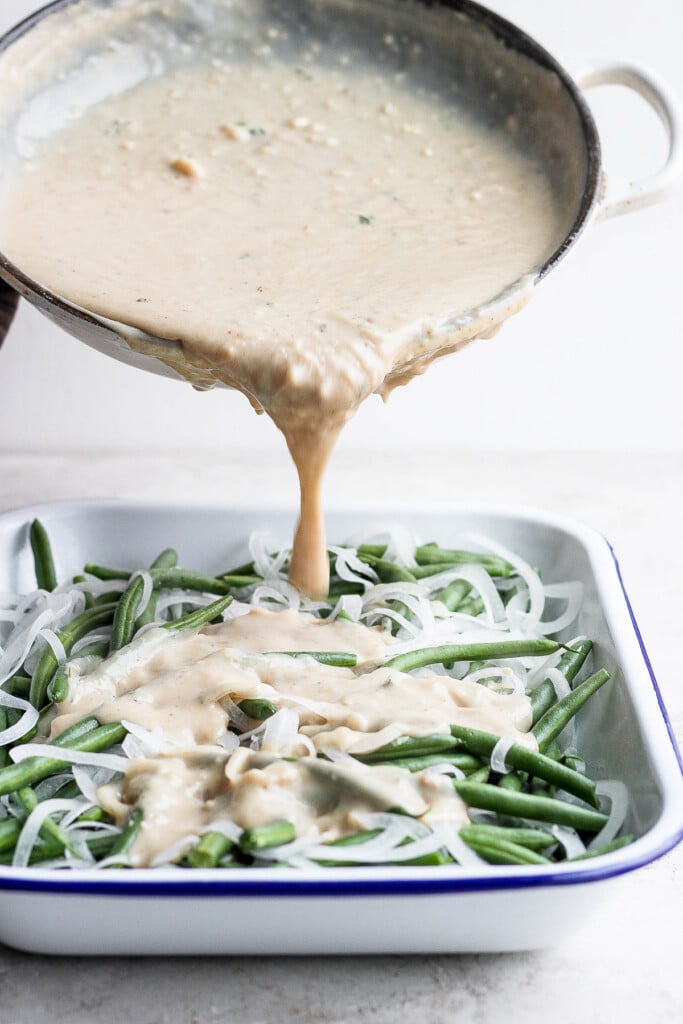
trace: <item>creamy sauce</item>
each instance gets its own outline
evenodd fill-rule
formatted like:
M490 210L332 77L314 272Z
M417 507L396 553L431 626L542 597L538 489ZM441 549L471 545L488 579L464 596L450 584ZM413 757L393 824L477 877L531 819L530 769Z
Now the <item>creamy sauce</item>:
M100 789L100 802L123 824L136 803L143 807L145 828L134 849L134 864L146 866L179 841L179 854L211 826L229 820L244 829L282 819L293 820L301 837L315 828L326 841L361 828L363 812L401 808L429 824L439 820L465 821L465 811L449 780L426 771L413 774L396 766L366 766L344 755L372 752L402 735L417 737L448 733L454 722L513 738L515 742L535 749L528 697L496 693L478 683L427 673L417 678L382 666L391 656L392 635L354 622L317 620L306 613L254 611L192 636L170 636L163 630L152 631L84 676L72 667L69 694L52 725L53 737L75 721L93 713L102 723L121 721L145 728L157 736L157 756L134 759L123 780ZM292 731L269 736L266 728L259 753L242 746L230 753L221 745L242 700L262 699L295 712L299 719ZM280 653L286 650L347 651L358 656L356 669L334 667ZM242 731L244 716L235 720Z
M291 582L310 595L326 594L329 576L321 498L323 474L340 431L366 397L407 382L439 356L490 333L528 297L534 270L553 252L562 233L550 181L517 141L515 118L495 134L458 108L447 85L438 93L410 76L411 50L402 72L317 44L290 61L277 47L278 31L261 23L252 33L253 48L235 46L231 57L146 77L135 70L131 89L88 108L31 151L0 209L0 248L39 284L117 326L130 345L157 356L200 387L220 382L241 391L282 430L300 478L301 512L289 568ZM131 856L139 867L178 858L206 829L246 828L284 818L327 841L362 828L365 812L401 809L427 823L466 821L466 813L448 778L427 770L413 774L395 766L366 766L349 755L371 752L398 737L446 733L458 722L534 747L528 698L498 694L479 684L426 671L418 678L387 668L392 636L354 623L321 621L297 612L252 612L188 638L154 630L86 675L72 667L69 693L52 724L53 736L84 715L148 731L145 748L121 780L98 791L101 802L123 826L135 804L143 807L144 824ZM35 33L22 63L44 79L43 52L89 39L99 17L142 15L148 4L100 4L94 19L73 17L61 37ZM235 732L259 727L236 707L246 699L270 700L279 713L264 725L256 751L236 744ZM357 668L334 668L284 651L355 652ZM22 75L21 44L3 65L9 81ZM103 52L84 73L96 76ZM155 338L180 344L161 348Z
M511 304L479 309L539 266L555 246L558 231L551 186L537 164L515 145L514 133L490 132L462 112L450 97L429 91L409 79L319 51L303 66L272 58L220 67L196 68L156 78L98 105L56 134L24 169L1 209L0 247L24 272L63 297L104 317L183 344L176 362L188 378L204 375L245 392L257 410L266 410L284 434L301 482L301 518L290 566L291 581L311 595L327 593L328 573L321 499L322 477L340 430L368 394L387 392L423 370L434 357L491 332L511 309Z

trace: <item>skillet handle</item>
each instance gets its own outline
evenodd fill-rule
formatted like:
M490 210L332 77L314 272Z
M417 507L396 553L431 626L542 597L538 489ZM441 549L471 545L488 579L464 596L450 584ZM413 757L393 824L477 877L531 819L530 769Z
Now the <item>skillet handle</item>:
M602 85L621 85L631 89L643 98L659 117L668 136L668 154L662 169L639 181L611 174L606 179L606 186L598 217L603 219L649 206L662 200L674 190L683 175L683 147L682 142L683 120L678 99L654 73L644 67L629 63L596 62L588 64L573 76L582 90Z
M4 280L0 279L0 346L1 346L8 332L14 318L18 304L19 296Z

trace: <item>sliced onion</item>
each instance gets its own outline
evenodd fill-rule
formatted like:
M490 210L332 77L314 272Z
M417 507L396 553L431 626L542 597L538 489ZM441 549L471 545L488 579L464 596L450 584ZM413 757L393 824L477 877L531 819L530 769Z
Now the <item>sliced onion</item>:
M181 837L155 856L151 862L150 866L152 868L171 865L177 863L185 854L190 849L199 841L199 835L192 833ZM116 859L121 862L120 858Z
M55 617L52 610L48 608L38 614L25 625L25 618L19 622L10 637L0 662L0 683L3 683L14 674L26 660L40 631L45 628L54 621Z
M122 719L121 724L127 729L128 733L121 746L128 757L155 757L163 750L166 744L162 728L157 724L150 730L136 723ZM133 741L127 749L127 743L129 739ZM137 752L133 754L129 753L129 748Z
M154 586L151 574L148 570L139 570L131 575L129 582L129 587L136 579L141 579L143 583L143 588L138 603L137 610L137 614L142 614L146 609L152 596Z
M314 848L319 836L317 831L310 833L304 837L296 839L290 843L253 852L254 856L260 860L269 861L280 861L290 863L292 858L297 857L305 852L307 856L309 850ZM330 859L328 847L328 852L327 859Z
M357 622L362 612L362 599L360 595L341 595L327 621L334 621L342 612Z
M79 765L74 765L72 770L74 779L86 800L93 804L98 804L97 795L97 789L111 781L114 774L111 769L87 767Z
M253 532L249 539L249 550L257 573L266 581L279 576L290 553L284 549L275 555L269 554L267 550L270 534L266 532Z
M62 747L55 747L47 744L35 743L27 743L10 751L10 756L14 763L20 763L31 757L38 756L58 760L65 763L84 765L91 765L97 767L109 768L116 772L125 773L131 764L127 758L112 754L84 752Z
M414 533L407 527L397 525L391 527L388 532L388 543L383 556L386 560L407 568L411 568L416 565L415 555L417 543Z
M34 791L39 801L43 801L52 798L65 785L72 780L71 772L64 772L53 776L50 776L40 782L34 787Z
M40 636L52 650L59 666L61 666L67 661L67 655L63 644L58 635L52 629L45 629L41 631Z
M71 799L51 799L38 804L28 816L17 841L12 861L13 867L27 867L29 863L31 854L38 838L39 833L47 817L54 813L71 810L76 805L81 807L82 801Z
M537 629L543 612L545 603L544 586L534 569L520 556L494 541L477 533L466 533L463 538L465 542L474 544L482 549L506 560L523 580L528 590L528 608L524 614L520 613L520 621L516 626L528 629ZM510 613L510 605L508 605L508 617ZM515 624L511 622L511 626L515 628Z
M387 862L398 862L410 860L436 852L441 849L443 844L438 836L432 833L428 836L403 845L391 845L385 844L378 848L368 849L370 842L346 847L332 847L325 845L321 845L310 848L307 852L309 858L333 860L343 862L364 864L381 864Z
M490 755L490 764L492 771L501 774L508 774L511 770L506 763L506 757L510 749L515 744L515 739L510 736L502 736L496 743Z
M252 607L269 609L273 603L278 604L285 608L297 611L301 605L301 597L297 590L284 582L280 587L276 587L271 584L264 584L256 587L252 596L251 603Z
M477 868L483 866L488 867L487 862L476 853L459 835L459 826L453 823L444 823L435 824L434 830L445 848L462 867L472 867Z
M370 565L361 561L353 550L333 546L328 549L335 557L335 572L343 581L360 583L366 587L378 579L376 572Z
M547 668L545 671L545 678L549 680L552 684L558 701L562 700L563 698L571 693L571 688L565 676L556 668Z
M81 651L96 643L104 643L109 641L111 637L111 629L105 629L100 632L92 633L82 638L74 644L68 660L72 663ZM97 663L100 663L102 659L98 659Z
M260 749L265 752L277 753L289 750L296 742L298 738L299 716L293 709L282 707L276 713L266 720Z
M563 847L565 851L567 860L581 855L586 851L585 845L578 835L575 829L566 826L552 825L549 829L549 831Z
M230 819L222 818L213 820L200 830L201 834L213 833L214 832L224 835L234 843L238 841L242 833L243 829Z
M479 669L472 673L467 674L463 678L468 682L479 682L484 679L497 678L500 680L500 684L511 691L511 693L517 695L524 694L526 688L524 680L514 672L512 668L506 666L500 667L495 667Z
M240 744L240 739L236 734L228 732L223 736L219 738L218 743L227 753L230 753L236 749Z
M229 718L229 722L243 733L248 730L251 720L227 694L221 698L221 703L228 714Z
M582 605L584 590L583 584L577 581L571 581L566 583L556 584L549 584L545 586L545 598L562 599L567 600L567 606L562 614L549 621L540 621L535 628L542 635L548 635L556 633L569 626L575 621Z
M619 780L603 780L596 783L596 791L599 796L608 798L610 804L610 808L607 822L602 829L588 844L588 850L593 850L612 841L616 837L624 822L629 806L629 791L625 784Z
M39 716L38 712L28 701L10 694L0 687L0 706L7 707L24 711L23 715L15 724L0 732L0 745L7 746L24 736L37 724Z

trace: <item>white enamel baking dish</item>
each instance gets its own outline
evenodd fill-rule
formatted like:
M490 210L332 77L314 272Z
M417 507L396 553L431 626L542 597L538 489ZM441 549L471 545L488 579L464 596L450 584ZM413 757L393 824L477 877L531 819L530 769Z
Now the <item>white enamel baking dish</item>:
M402 868L159 870L57 872L38 868L16 869L0 866L0 942L33 952L85 955L130 954L282 954L475 952L516 951L547 946L585 922L623 874L640 868L672 849L683 836L683 783L681 765L654 676L609 543L595 531L555 515L527 509L459 506L426 512L340 511L328 515L330 539L340 540L363 526L399 521L412 526L423 539L452 543L461 529L490 533L541 568L545 580L575 578L585 583L586 598L579 629L596 640L595 663L612 671L615 680L596 695L579 720L579 739L594 778L622 778L631 792L631 811L625 827L639 836L635 843L604 858L548 867ZM271 529L278 545L291 538L292 513L277 511L91 501L43 505L0 514L0 590L32 588L32 564L26 541L26 522L39 515L51 534L62 574L74 573L89 559L111 564L145 565L167 543L179 548L184 565L215 571L242 558L248 533L255 529Z

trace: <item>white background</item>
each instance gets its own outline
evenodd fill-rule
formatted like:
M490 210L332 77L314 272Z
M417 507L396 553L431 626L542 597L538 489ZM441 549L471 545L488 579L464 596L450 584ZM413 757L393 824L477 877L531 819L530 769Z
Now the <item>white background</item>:
M342 437L341 451L371 453L385 450L500 451L680 450L682 446L680 297L683 289L681 250L683 191L663 205L593 227L566 263L550 276L527 309L507 324L495 339L481 342L438 364L420 380L395 394L386 408L373 396L365 405ZM272 455L285 449L282 439L268 419L254 417L245 399L234 393L195 394L187 385L153 377L107 359L65 336L25 304L0 355L0 443L5 451L74 451L79 449L252 452ZM586 57L631 59L651 66L683 97L683 6L679 0L651 0L647 5L623 0L574 0L569 4L540 0L498 0L490 5L525 29L573 69ZM591 94L607 147L607 166L636 175L654 169L665 154L662 128L640 100L621 89L605 89ZM40 5L30 0L0 0L0 30L8 27Z

